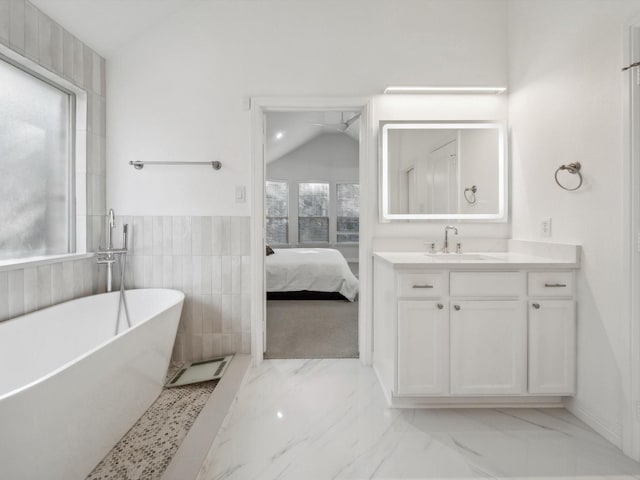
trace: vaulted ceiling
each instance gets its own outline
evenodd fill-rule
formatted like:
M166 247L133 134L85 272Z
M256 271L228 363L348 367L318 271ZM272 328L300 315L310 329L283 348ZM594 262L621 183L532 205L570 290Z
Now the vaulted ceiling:
M189 8L202 0L31 0L34 5L101 55L108 59L130 43L167 17L185 8ZM348 122L348 129L343 129L344 122L352 118L357 112L347 112L310 111L306 112L277 112L269 113L267 121L266 160L270 162L298 148L313 139L323 134L336 133L347 135L357 141L359 137L360 122L358 118Z
M105 58L109 58L130 41L140 35L164 18L184 8L189 8L198 0L31 0L34 5Z
M359 117L354 118L358 112L314 111L304 112L271 112L267 114L266 125L266 162L269 163L289 153L322 134L344 134L356 141L359 140L360 121ZM343 128L347 125L346 130Z

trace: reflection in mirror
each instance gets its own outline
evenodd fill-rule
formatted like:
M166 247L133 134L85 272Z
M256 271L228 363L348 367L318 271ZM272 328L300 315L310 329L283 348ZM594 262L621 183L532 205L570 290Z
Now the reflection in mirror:
M445 123L406 123L383 123L381 128L382 142L382 210L384 219L502 219L505 213L504 162L504 127L496 123L449 122Z

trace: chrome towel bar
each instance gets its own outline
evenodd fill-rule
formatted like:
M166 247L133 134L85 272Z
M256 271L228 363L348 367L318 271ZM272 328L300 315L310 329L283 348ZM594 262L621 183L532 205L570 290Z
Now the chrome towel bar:
M202 162L174 162L170 161L166 162L150 161L131 161L128 163L136 168L134 169L140 170L146 165L206 165L210 166L215 170L220 170L222 165L220 161Z

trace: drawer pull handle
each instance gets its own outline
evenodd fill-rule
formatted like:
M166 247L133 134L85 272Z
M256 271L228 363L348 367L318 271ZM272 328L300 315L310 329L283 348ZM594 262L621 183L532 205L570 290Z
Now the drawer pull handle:
M460 311L461 309L460 305L454 305L454 309L457 311Z
M566 284L556 283L546 283L543 285L547 288L566 288L567 286Z
M540 309L540 304L538 303L533 303L532 305L534 309Z
M443 305L442 303L438 303L437 306L437 308L441 310L443 309Z
M412 288L417 289L430 289L435 287L433 285L425 284L422 285L418 284L414 284L412 287Z

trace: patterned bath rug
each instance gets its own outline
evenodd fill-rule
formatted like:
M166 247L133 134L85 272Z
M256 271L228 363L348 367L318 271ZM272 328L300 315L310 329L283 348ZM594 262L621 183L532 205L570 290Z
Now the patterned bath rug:
M158 480L164 472L219 381L217 380L207 382L164 389L158 398L135 424L96 467L86 480ZM182 366L173 364L166 377L171 378Z

